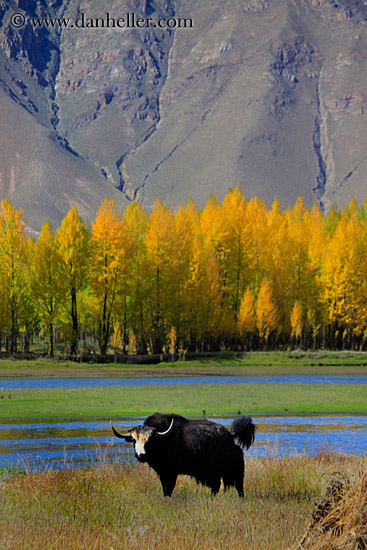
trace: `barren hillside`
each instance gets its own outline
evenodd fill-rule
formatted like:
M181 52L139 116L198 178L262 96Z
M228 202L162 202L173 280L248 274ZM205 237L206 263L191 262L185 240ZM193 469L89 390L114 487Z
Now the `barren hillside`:
M362 202L367 196L365 179L367 128L367 3L357 0L175 0L38 0L0 0L0 193L24 208L29 225L37 231L46 217L57 225L74 202L85 219L91 220L104 196L114 197L122 208L136 199L149 209L158 195L174 208L191 198L203 206L212 192L221 199L229 188L239 184L247 197L256 195L271 203L276 195L285 207L302 194L308 206L316 202L326 211L331 204L344 205L353 197ZM160 28L156 25L142 28L81 28L74 24L77 18L122 17L129 13L142 18L191 18L193 28ZM35 18L69 18L70 26L33 26ZM24 16L25 25L15 29L11 18L15 12Z

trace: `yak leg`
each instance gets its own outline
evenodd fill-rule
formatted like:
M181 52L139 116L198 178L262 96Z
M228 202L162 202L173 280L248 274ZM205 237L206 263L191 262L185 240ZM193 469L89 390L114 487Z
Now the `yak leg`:
M221 482L221 481L220 477L214 477L214 476L208 479L207 478L206 484L211 490L214 495L218 493L220 488Z
M244 491L243 487L244 481L245 465L244 461L243 452L237 445L236 448L236 460L234 461L235 467L235 487L237 490L240 498L244 498Z
M162 474L159 476L161 482L164 496L168 496L169 497L171 496L176 484L177 476L178 475L170 474Z
M223 480L225 492L231 486L235 487L237 491L240 498L243 498L244 496L243 484L244 478L243 480L243 475L237 474L239 475L235 478L226 476L223 476Z
M237 489L239 497L242 498L244 498L243 481L243 476L242 479L237 479L235 482L235 488Z
M234 486L236 489L240 498L244 498L243 482L244 484L244 463L243 452L238 446L234 446L232 454L228 454L228 462L224 466L222 475L224 484L225 490L232 486Z
M201 473L195 476L196 481L201 484L205 486L209 487L214 495L218 493L220 488L221 480L221 479L217 472L212 472L208 471L210 472Z

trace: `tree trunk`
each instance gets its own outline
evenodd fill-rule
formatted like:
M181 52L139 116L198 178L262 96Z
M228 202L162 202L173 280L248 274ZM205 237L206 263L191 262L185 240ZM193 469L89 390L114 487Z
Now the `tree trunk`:
M12 309L11 313L12 321L11 331L10 338L10 352L12 356L17 350L17 344L16 323L16 318L14 305L12 303Z
M50 357L54 357L54 329L52 321L50 324L49 322L49 355Z
M71 355L77 355L78 341L78 327L77 304L77 299L76 292L75 288L71 288L71 308L72 324L72 328L71 351Z

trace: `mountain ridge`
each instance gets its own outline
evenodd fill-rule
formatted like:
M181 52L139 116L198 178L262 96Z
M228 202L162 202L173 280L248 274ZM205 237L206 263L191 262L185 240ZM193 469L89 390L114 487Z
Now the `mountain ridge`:
M76 204L87 221L92 220L104 195L114 199L122 209L136 199L149 210L158 196L174 209L191 199L203 207L212 192L221 200L229 188L239 185L247 197L257 196L271 203L276 196L285 207L302 195L309 206L316 202L325 212L334 204L342 207L354 197L359 203L367 197L364 170L367 159L364 144L367 134L367 6L360 0L254 0L226 2L214 0L197 3L192 0L132 0L116 1L39 0L37 5L27 0L0 1L0 195L23 207L29 226L38 231L46 217L57 226L72 204ZM192 18L193 28L93 29L33 27L31 17L67 17L74 21L82 12L94 18L108 13L115 18L129 12L143 18ZM10 19L15 12L24 16L26 25L16 30Z

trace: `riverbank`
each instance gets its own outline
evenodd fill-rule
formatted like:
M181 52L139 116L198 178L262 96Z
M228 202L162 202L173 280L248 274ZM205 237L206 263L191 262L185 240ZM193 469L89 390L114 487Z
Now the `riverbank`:
M202 415L204 409L207 415L234 415L239 411L250 414L367 414L367 385L305 384L252 384L204 384L197 386L183 384L178 386L121 387L115 386L88 388L77 388L0 390L0 418L81 418L132 416L145 416L157 410L170 411L190 415ZM332 352L328 351L298 352L257 352L245 353L240 358L226 354L221 358L187 362L179 361L172 364L165 363L147 366L121 364L95 365L53 361L42 359L36 361L0 360L0 379L49 378L141 377L200 376L295 376L352 376L367 375L367 354L363 352Z
M249 384L216 384L165 386L111 386L105 387L7 390L0 392L0 419L33 418L90 418L97 417L117 418L121 416L145 416L157 411L169 411L187 415L201 416L204 410L207 415L235 415L240 411L247 414L274 414L278 415L299 414L367 414L367 385L299 384Z
M219 355L215 358L211 357L188 361L177 361L173 363L164 362L154 365L143 365L122 363L98 364L52 360L45 358L31 360L5 359L0 359L0 378L65 377L79 377L130 376L182 376L209 375L258 376L315 375L319 374L332 375L355 375L367 373L367 352L301 351L291 352L244 352L240 354L226 352Z
M314 458L304 455L280 458L269 455L266 459L246 459L245 498L242 502L233 489L212 498L208 489L197 485L188 477L180 476L171 499L163 498L160 484L155 473L145 465L125 463L110 464L106 455L102 462L86 470L63 469L54 471L48 470L38 473L30 471L25 475L9 470L0 471L0 505L2 511L0 521L0 547L5 549L24 548L31 550L50 548L57 550L92 548L99 550L107 548L121 549L161 548L172 550L227 548L238 550L245 548L260 550L294 549L308 526L314 498L319 496L335 472L346 472L350 475L366 467L366 460L323 452Z

